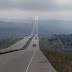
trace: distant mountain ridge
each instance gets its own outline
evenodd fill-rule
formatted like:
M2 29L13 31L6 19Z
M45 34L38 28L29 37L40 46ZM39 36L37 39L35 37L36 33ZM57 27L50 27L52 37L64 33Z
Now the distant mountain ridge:
M65 34L63 33L67 34L71 34L72 32L72 21L68 21L58 20L40 20L39 23L39 32L41 35L45 35L56 34Z
M5 37L18 36L25 35L25 36L30 34L32 32L33 24L34 23L26 23L14 22L10 22L0 21L0 37Z

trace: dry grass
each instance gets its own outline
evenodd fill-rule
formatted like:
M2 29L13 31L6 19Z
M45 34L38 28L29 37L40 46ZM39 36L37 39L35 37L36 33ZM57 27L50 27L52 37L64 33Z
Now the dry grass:
M59 51L54 49L52 44L49 43L46 38L40 38L40 48L44 54L47 58L48 60L49 58L49 60L53 66L57 71L58 72L72 72L72 54L70 53L65 52L63 51Z

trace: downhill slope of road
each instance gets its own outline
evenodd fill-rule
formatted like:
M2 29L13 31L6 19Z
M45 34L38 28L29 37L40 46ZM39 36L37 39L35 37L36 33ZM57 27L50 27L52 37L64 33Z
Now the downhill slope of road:
M28 48L25 50L14 52L1 55L0 56L0 71L3 72L25 72L30 61L32 57L32 55L33 55L36 48L35 48L31 45L33 45L34 42L35 44L35 38L33 38Z
M14 52L2 55L0 55L0 71L3 72L55 72L54 68L52 66L43 54L39 49L39 44L38 37L36 40L35 37L34 37L31 42L28 48L25 50ZM36 43L36 47L33 47L33 44Z
M40 50L39 47L39 39L37 37L37 44L36 49L30 62L26 71L27 72L56 72L54 68L52 66L48 60Z
M29 39L30 38L24 37L24 39L19 41L13 45L5 49L0 50L0 52L13 50L20 49L26 44Z

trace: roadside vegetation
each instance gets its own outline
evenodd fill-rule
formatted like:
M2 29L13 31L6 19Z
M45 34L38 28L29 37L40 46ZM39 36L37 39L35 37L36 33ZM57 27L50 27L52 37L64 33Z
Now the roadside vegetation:
M69 52L62 50L64 48L64 46L66 46L66 48L69 48L67 46L69 46L69 45L65 45L62 43L62 41L66 43L68 43L66 42L67 40L71 38L69 37L67 35L68 39L66 40L66 38L65 39L66 41L64 41L64 38L63 37L61 38L62 35L61 36L59 36L60 38L57 37L57 36L54 35L53 36L49 36L49 37L40 37L40 40L39 41L40 41L40 48L41 50L50 62L52 65L56 69L57 72L72 72L72 53L68 51ZM61 41L62 38L63 40ZM66 37L64 36L64 37ZM60 38L61 38L61 39Z
M0 39L0 49L4 49L9 47L17 42L22 39L24 38L22 37L12 37L8 38L4 38Z

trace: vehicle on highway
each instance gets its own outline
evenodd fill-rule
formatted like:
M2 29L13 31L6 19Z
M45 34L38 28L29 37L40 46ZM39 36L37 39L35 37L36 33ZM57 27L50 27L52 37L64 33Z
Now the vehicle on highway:
M27 36L27 38L32 38L28 36Z
M37 37L34 38L37 39Z
M36 44L33 44L33 47L36 47Z

